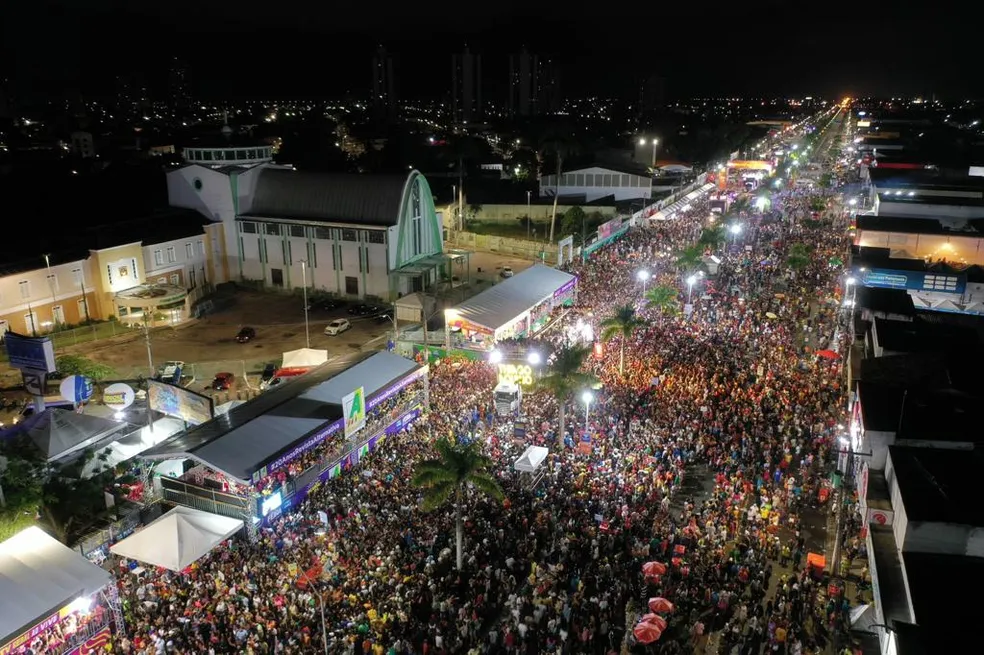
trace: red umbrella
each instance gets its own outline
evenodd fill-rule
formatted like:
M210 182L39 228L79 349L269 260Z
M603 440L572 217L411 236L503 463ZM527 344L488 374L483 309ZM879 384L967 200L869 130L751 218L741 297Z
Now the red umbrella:
M643 615L640 620L641 622L650 623L657 626L661 631L665 631L667 625L667 621L661 616L657 614L653 613L648 613L650 614Z
M646 576L655 576L664 575L666 572L666 565L660 562L653 561L643 564L642 571Z
M660 638L662 631L655 625L643 622L635 626L633 633L638 642L643 644L647 644L655 642Z
M660 597L649 598L648 605L651 612L674 612L674 604L667 599Z
M816 352L816 356L825 359L831 360L835 360L840 359L840 355L834 351L827 349L829 350L820 350Z

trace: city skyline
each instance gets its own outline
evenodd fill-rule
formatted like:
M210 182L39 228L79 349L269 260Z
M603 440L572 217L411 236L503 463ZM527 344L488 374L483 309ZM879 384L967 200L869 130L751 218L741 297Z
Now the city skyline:
M342 22L318 8L303 8L290 1L278 4L277 12L249 0L239 3L234 13L216 5L202 7L180 0L159 6L118 9L108 0L93 0L82 10L68 0L45 0L41 3L5 8L4 41L9 76L23 93L50 94L64 86L89 95L106 94L114 77L121 72L143 72L147 78L167 78L168 62L176 55L186 60L193 79L188 82L203 97L255 98L264 96L329 98L370 94L371 82L365 72L377 47L382 44L397 65L401 98L438 98L454 94L448 71L449 58L467 48L482 59L483 98L506 97L509 57L526 47L533 54L550 58L565 74L564 94L579 96L595 94L636 97L638 84L654 77L662 78L662 95L672 99L704 94L905 95L972 96L982 90L978 79L965 79L951 62L967 59L972 42L957 24L945 36L925 32L917 15L883 17L853 38L850 28L825 17L810 18L776 10L777 3L762 3L757 13L714 7L704 21L677 8L656 10L644 5L631 15L612 17L613 31L577 7L558 18L549 13L534 20L536 4L503 3L461 18L448 3L434 2L425 18L401 8L379 18L360 8ZM654 26L634 34L629 25ZM918 50L904 46L915 39L922 45ZM39 40L40 25L51 39ZM230 63L226 48L236 52Z

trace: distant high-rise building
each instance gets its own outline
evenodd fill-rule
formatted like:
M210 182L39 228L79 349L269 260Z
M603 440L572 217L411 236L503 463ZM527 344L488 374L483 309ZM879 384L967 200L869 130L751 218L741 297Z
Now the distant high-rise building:
M640 85L640 113L651 112L657 110L663 106L665 101L665 91L664 78L653 74Z
M192 101L188 77L188 71L186 63L178 57L173 57L170 63L168 74L168 102L174 109L185 109L191 106Z
M117 111L121 118L131 120L141 116L149 103L147 87L141 76L136 74L122 74L117 76L116 83L116 97Z
M452 110L455 124L468 124L482 116L482 66L481 55L473 55L466 45L464 52L452 56Z
M509 65L509 92L508 105L510 116L530 116L536 113L535 109L537 101L539 58L531 54L524 48L520 54L510 56Z
M390 118L395 118L397 114L397 102L393 60L381 44L373 58L372 67L373 76L372 87L372 106L375 117L379 119Z
M561 102L559 71L552 59L545 59L530 53L524 48L522 52L511 56L509 62L508 99L507 106L511 116L531 116L559 111Z

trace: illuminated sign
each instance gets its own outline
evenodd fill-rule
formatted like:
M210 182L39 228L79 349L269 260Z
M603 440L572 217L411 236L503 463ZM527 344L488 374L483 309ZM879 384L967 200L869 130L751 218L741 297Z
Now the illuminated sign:
M365 425L366 419L366 408L364 387L358 387L352 392L343 397L342 401L344 425L344 433L346 438L357 432Z
M283 499L280 490L260 499L260 516L265 517L272 511L280 508L283 503Z
M727 167L730 169L755 170L763 170L771 173L773 169L772 164L766 161L756 160L736 160L727 162Z
M530 386L533 382L533 370L530 365L522 364L510 364L502 363L498 365L498 382L501 383L505 382L515 384L522 386Z
M870 127L871 123L867 120L861 120L857 121L857 127L861 128L865 128Z
M194 393L187 389L151 380L148 384L148 404L151 409L180 419L192 425L197 425L209 421L212 417L213 410L211 398Z

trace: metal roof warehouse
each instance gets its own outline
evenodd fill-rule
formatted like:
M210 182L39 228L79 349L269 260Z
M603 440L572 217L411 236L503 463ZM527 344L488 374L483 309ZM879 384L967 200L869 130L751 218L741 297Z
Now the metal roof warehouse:
M340 357L292 381L286 382L212 420L178 434L144 453L142 457L158 461L189 458L244 484L248 484L255 473L306 438L340 419L342 398L359 387L364 389L367 411L373 408L374 396L394 383L405 379L425 367L390 352L378 352L373 354L358 353Z

